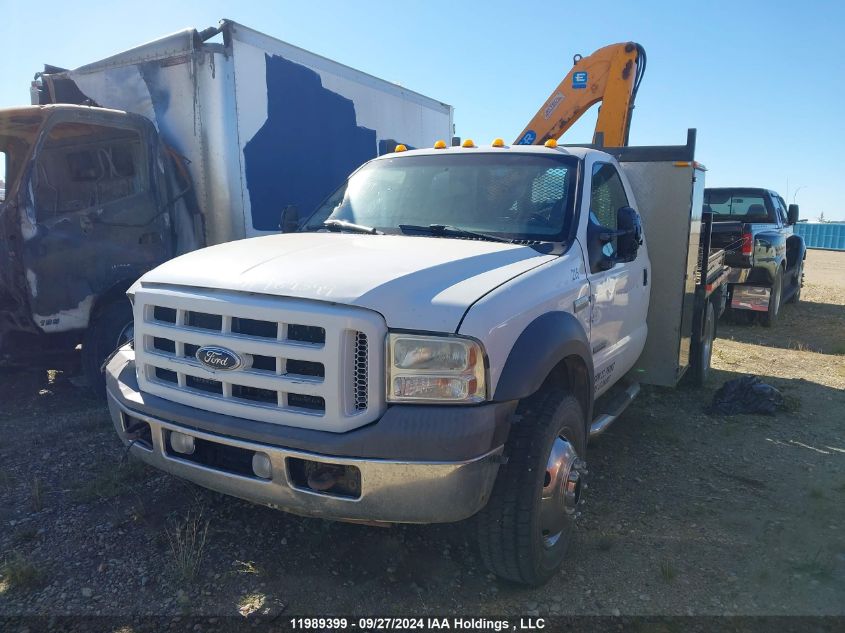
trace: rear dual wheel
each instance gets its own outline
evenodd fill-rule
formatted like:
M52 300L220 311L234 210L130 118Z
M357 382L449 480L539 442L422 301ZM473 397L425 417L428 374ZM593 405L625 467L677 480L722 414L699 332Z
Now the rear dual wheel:
M769 302L767 311L760 314L760 322L765 327L771 327L776 324L779 317L782 299L783 285L783 277L782 268L778 268L778 270L773 281L771 288Z
M799 302L801 296L803 284L803 269L804 261L800 260L797 264L795 274L793 278L794 289L792 294L787 302L795 304Z

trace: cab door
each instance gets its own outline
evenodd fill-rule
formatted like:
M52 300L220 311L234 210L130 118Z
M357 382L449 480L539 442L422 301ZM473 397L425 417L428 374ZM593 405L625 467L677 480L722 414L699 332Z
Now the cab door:
M114 113L61 113L51 118L36 147L29 167L28 196L22 218L26 226L23 255L33 320L43 332L62 332L83 329L87 326L92 308L99 297L110 290L128 285L147 270L171 256L170 220L159 196L153 126L143 118Z
M590 336L593 358L596 396L600 395L633 366L643 349L647 331L646 322L649 292L646 248L640 247L634 261L616 261L619 239L615 237L602 243L595 238L595 234L607 234L617 230L617 211L623 207L634 207L634 200L614 161L608 157L608 161L597 159L586 167L590 180L583 193L582 209L588 209L588 218L582 229L586 255L586 269L591 292L591 321Z

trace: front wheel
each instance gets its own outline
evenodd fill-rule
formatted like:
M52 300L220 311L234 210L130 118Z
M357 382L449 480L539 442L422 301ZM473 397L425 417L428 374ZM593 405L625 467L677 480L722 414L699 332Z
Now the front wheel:
M478 537L481 554L486 566L498 576L521 583L536 586L543 584L556 573L563 560L573 535L575 512L582 493L586 444L586 424L581 406L576 398L562 389L545 388L520 404L506 447L507 463L501 466L489 501L478 517Z
M105 398L105 377L101 370L102 364L112 352L133 338L133 316L131 304L128 299L122 299L106 305L97 315L86 331L82 347L82 366L87 383L97 397Z

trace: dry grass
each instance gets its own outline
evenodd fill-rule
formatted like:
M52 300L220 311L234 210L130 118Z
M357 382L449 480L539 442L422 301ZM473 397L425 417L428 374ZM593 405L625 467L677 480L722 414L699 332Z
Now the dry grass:
M35 565L18 552L13 552L8 559L6 559L0 568L0 594L4 593L9 590L18 589L23 590L35 587L41 577L41 573Z
M43 484L40 478L34 477L31 486L31 495L32 507L35 512L40 512L44 507L44 489Z
M660 573L661 577L664 582L669 583L673 581L676 576L676 571L671 561L665 560L660 563Z
M241 597L241 598L238 602L238 611L242 616L246 617L261 610L265 603L267 598L265 594L259 593L250 593Z
M202 511L190 511L183 519L174 521L166 533L172 556L173 569L178 578L186 582L192 582L196 577L204 556L209 526L209 521L204 519Z
M87 479L77 484L74 495L77 501L84 502L89 502L116 497L131 490L134 485L148 477L151 473L142 462L131 459L124 463L108 463L100 470L94 473Z

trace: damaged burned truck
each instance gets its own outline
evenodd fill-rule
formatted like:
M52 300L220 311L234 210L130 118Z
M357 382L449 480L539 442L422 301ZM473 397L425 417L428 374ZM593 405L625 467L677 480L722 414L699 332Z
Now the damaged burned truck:
M0 209L0 364L84 371L85 381L104 395L102 363L115 348L132 337L132 309L124 293L140 275L175 256L205 246L279 231L282 219L292 230L361 163L392 150L400 142L415 148L452 134L452 107L226 20L202 32L190 28L71 71L47 65L31 86L31 105L0 110L0 165L5 164L5 190Z
M85 375L96 376L100 363L116 346L131 338L131 309L124 296L125 289L144 271L198 244L195 240L178 238L194 232L188 229L193 210L186 202L189 183L179 173L150 120L129 113L76 106L33 106L0 111L0 147L6 158L6 198L0 205L0 254L4 263L0 270L0 349L5 360L38 359L45 366L66 367L69 353L82 343Z

